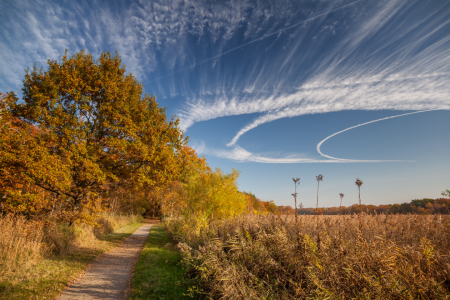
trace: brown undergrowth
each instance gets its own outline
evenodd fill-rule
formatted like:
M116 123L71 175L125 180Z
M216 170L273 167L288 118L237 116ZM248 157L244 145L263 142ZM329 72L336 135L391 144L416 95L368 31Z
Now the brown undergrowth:
M249 216L213 223L199 233L191 232L176 232L177 222L167 222L167 228L179 241L178 247L182 253L184 263L198 282L199 289L209 298L218 299L450 299L450 217L434 215L349 215L345 216L320 216L317 230L315 216L300 216L297 231L293 216Z

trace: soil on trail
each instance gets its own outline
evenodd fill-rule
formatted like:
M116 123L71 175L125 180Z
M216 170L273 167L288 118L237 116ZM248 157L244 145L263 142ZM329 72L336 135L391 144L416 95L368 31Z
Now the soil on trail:
M137 229L135 233L125 240L122 245L104 254L95 261L76 281L72 283L68 289L64 290L57 300L78 299L86 300L91 299L128 299L130 291L130 285L133 275L133 271L140 253L148 238L152 224L146 224Z

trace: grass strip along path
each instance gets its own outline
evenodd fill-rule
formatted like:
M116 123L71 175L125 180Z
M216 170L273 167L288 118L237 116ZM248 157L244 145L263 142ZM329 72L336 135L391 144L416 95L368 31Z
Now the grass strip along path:
M176 250L170 238L161 224L152 226L148 240L142 251L136 266L134 276L132 283L132 293L130 299L136 300L143 299L198 299L196 295L191 296L190 288L191 284L190 280L184 277L185 272L180 264L181 256Z

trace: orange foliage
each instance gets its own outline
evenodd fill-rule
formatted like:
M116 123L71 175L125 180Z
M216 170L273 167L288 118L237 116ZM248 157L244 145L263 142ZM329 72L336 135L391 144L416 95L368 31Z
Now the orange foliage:
M127 75L118 55L113 56L103 52L98 60L94 61L91 55L81 51L72 57L64 56L61 63L48 60L48 71L36 68L27 71L24 82L22 103L12 92L1 96L0 145L0 172L1 212L10 211L26 214L39 214L52 213L57 207L61 218L72 222L81 219L89 221L95 213L108 206L104 198L112 193L112 189L133 191L163 188L180 177L188 164L198 159L186 145L187 141L178 127L179 120L166 121L165 109L159 107L155 98L142 94L142 86L132 74ZM135 207L143 198L142 192L133 192L132 202L124 206L131 210L140 210Z

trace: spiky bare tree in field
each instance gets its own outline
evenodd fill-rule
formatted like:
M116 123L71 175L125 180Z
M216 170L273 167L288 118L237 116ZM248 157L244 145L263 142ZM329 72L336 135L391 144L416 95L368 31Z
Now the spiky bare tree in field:
M317 196L316 209L316 224L318 236L317 243L319 251L320 251L320 234L319 230L318 213L318 205L319 187L320 181L323 181L323 175L321 174L315 177L318 182Z
M294 186L295 191L293 195L295 202L295 223L297 231L297 238L300 245L300 233L298 223L298 219L297 202L297 194L296 189L297 187L300 183L300 178L293 178Z
M323 175L321 174L317 176L316 175L316 179L318 182L317 196L316 211L316 216L318 213L318 201L319 189L319 185L320 181L323 181Z
M358 187L359 193L359 204L361 207L361 201L360 192L360 188L363 183L362 180L361 181L358 177L355 183Z
M298 219L297 202L297 195L296 188L300 183L300 178L293 178L295 191L292 195L294 197L295 203L295 219L296 225L297 227Z
M360 188L363 183L363 181L361 179L357 178L357 181L356 179L355 183L358 187L359 195L359 219L360 225L359 223L360 228L360 232L362 228L361 211L361 201L360 192Z

